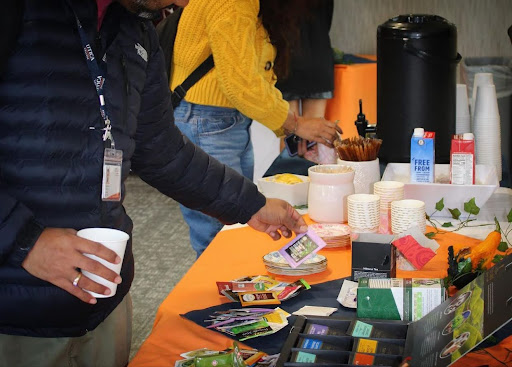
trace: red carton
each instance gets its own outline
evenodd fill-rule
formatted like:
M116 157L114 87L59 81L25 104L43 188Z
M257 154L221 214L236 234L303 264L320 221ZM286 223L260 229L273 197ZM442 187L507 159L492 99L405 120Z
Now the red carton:
M470 185L475 184L475 143L473 133L465 133L463 134L454 135L451 142L450 165L450 183L457 185Z

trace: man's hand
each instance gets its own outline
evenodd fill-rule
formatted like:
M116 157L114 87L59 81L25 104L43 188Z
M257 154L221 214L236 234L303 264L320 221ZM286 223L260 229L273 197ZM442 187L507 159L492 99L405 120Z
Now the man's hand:
M302 233L307 231L307 226L304 220L298 212L288 203L279 199L266 199L266 205L251 217L247 224L256 230L267 233L272 239L277 240L281 239L281 234L288 238L292 236L292 231L296 233Z
M110 289L91 280L84 275L78 278L78 282L74 282L80 273L80 269L88 271L117 284L121 282L120 276L100 263L83 255L85 253L95 255L111 263L118 264L121 260L115 252L98 243L78 237L74 229L46 228L41 235L22 263L22 267L32 275L49 282L61 288L85 302L95 304L96 300L92 295L84 291L84 289L100 294L110 295Z

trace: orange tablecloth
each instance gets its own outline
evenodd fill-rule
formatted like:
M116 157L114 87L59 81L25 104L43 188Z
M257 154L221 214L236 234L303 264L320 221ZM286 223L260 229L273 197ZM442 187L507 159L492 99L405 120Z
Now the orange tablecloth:
M326 110L326 119L333 121L340 120L339 124L343 131L343 138L347 138L357 136L357 130L354 123L359 112L359 99L363 99L363 110L369 123L374 125L377 121L377 63L362 63L360 64L342 65L344 64L335 65L334 78L334 85L335 85L333 98L328 100ZM372 60L376 60L376 55L359 55Z
M222 350L232 345L232 340L217 332L205 329L179 316L189 311L206 308L227 302L225 298L218 295L215 281L226 281L246 275L268 274L261 259L267 253L278 249L289 240L284 238L274 243L267 235L247 227L220 232L204 253L189 270L159 307L155 320L152 332L129 365L133 367L151 366L153 367L174 366L175 361L181 359L180 353L204 347L216 350ZM397 277L442 277L446 276L447 250L448 245L454 245L455 249L476 244L481 241L455 234L444 234L437 237L440 247L436 255L421 271L412 272L398 271ZM328 269L322 273L304 277L310 284L314 284L349 276L351 271L351 253L349 249L327 249L319 252L328 258ZM279 279L295 279L297 278L275 277Z

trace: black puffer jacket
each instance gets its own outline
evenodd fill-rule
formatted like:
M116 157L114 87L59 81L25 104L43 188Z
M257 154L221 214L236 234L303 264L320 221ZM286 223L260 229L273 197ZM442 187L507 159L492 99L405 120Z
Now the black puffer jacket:
M100 116L98 98L86 64L74 16L66 0L25 0L23 25L14 54L9 60L6 71L0 84L0 333L44 337L77 336L95 328L116 306L128 292L134 274L131 242L127 248L121 274L123 281L114 297L99 300L96 305L86 304L59 288L32 276L20 266L44 227L72 228L111 227L131 233L132 224L120 202L101 202L101 179L104 144L102 140L103 121ZM116 147L124 151L123 181L131 169L144 180L159 190L186 205L212 215L227 223L245 222L264 205L265 200L252 183L208 156L186 139L174 125L162 55L153 26L130 13L117 3L110 5L100 31L97 33L97 11L95 0L72 0L73 7L93 43L95 55L107 61L106 101L112 124Z

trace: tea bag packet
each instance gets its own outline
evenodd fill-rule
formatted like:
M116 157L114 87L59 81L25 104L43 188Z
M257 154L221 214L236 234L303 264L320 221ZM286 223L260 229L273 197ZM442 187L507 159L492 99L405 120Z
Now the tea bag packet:
M367 353L380 354L384 354L403 355L404 347L398 344L391 343L378 340L362 338L355 338L353 345L353 351L356 352Z
M239 298L242 305L243 306L260 305L277 304L281 303L276 292L268 291L266 292L247 292L239 293Z
M312 256L322 248L326 246L326 244L313 230L308 230L307 232L298 235L278 251L293 269L297 267Z
M323 325L313 323L308 325L307 325L305 329L305 333L311 335L321 335L342 336L346 336L347 332L344 330L333 328Z
M243 341L252 338L260 336L272 334L274 332L270 325L266 321L262 320L253 323L236 327L230 330L233 334L238 337L240 341Z
M396 236L392 243L399 251L397 258L398 265L401 270L419 270L435 256L439 245L435 240L427 238L416 224L402 233Z
M323 350L343 350L343 347L339 345L331 344L322 340L317 339L313 338L300 338L297 347L300 348L306 349Z
M361 353L356 353L350 356L349 363L353 365L381 366L387 366L398 367L402 359L402 356L390 356L380 355Z
M194 357L199 356L216 355L220 353L221 352L205 348L202 348L191 351L190 351L180 354L181 357L187 359L196 358Z
M245 367L246 365L243 360L237 343L235 343L232 351L225 353L216 355L204 356L199 356L194 358L194 367L207 367L216 366L220 367L224 366L235 367Z
M333 313L337 311L337 308L328 307L312 306L303 306L303 307L293 313L293 315L299 315L320 316L329 316Z
M340 290L340 292L336 300L345 307L350 308L357 309L357 292L358 282L355 282L345 279Z
M291 360L292 362L303 363L333 363L337 361L327 358L323 357L325 356L320 356L310 352L300 351L298 351L293 353Z
M312 287L303 279L299 279L299 280L289 284L280 292L279 291L278 298L279 300L284 301L291 298L296 296L303 291L310 289Z
M280 282L269 276L265 275L258 275L260 276L255 276L250 282L262 284L263 285L263 289L254 289L257 290L273 290L274 288L280 284Z
M384 330L379 329L372 325L359 320L353 320L350 324L348 329L347 334L354 337L367 338L394 338L393 334Z

